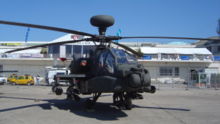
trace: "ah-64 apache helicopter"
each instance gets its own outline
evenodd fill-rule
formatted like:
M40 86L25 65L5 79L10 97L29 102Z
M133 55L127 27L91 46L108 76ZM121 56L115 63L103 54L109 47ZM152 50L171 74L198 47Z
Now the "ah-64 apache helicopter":
M143 97L140 93L146 92L150 93L154 93L156 90L155 86L151 86L151 79L148 70L144 68L144 66L138 63L135 57L141 57L142 53L136 51L126 46L116 42L113 42L114 40L127 39L147 38L170 39L201 40L220 40L218 39L197 38L181 37L164 37L158 36L154 37L150 36L129 36L125 37L119 36L106 36L106 29L114 24L114 19L112 16L104 15L98 15L92 17L90 21L92 25L98 27L99 35L97 35L68 29L46 26L31 24L14 22L6 21L0 21L1 24L5 24L12 25L29 27L50 30L81 35L84 36L89 36L89 38L85 38L78 40L74 40L51 43L23 48L16 49L5 52L8 53L40 47L44 47L52 45L60 45L68 43L74 43L84 41L93 41L96 46L95 50L91 50L88 54L88 56L83 58L76 58L73 54L73 59L69 67L72 73L64 78L69 81L69 86L66 92L68 99L72 99L78 101L80 100L79 94L93 94L92 98L86 101L86 108L92 108L102 93L113 93L113 103L117 106L122 107L126 109L132 109L132 99L142 99ZM52 88L54 92L58 95L62 94L63 91L58 82ZM125 50L113 48L112 44L119 46Z

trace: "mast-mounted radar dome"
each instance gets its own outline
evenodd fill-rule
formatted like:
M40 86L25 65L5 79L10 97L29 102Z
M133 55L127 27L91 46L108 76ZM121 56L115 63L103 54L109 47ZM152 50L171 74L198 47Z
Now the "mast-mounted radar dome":
M112 16L106 15L98 15L91 17L90 21L91 25L92 25L99 28L99 31L100 35L104 35L106 31L106 28L113 25L114 23L114 18Z

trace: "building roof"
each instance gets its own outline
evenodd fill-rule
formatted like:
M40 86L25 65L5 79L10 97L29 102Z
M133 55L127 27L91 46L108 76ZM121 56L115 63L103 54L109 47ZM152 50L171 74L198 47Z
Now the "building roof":
M148 47L144 47L140 48L143 53L146 54L156 54L160 53L169 54L201 54L210 55L212 54L208 49L204 48L164 48Z

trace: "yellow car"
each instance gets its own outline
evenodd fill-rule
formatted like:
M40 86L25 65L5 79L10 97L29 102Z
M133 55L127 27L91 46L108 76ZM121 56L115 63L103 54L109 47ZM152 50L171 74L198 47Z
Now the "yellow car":
M10 75L7 79L7 82L12 83L14 83L17 78L17 75L15 74Z
M14 76L14 79L13 77L11 78L9 77L8 79L10 83L15 84L29 85L33 85L34 84L34 80L33 76L29 75L23 75L21 76Z

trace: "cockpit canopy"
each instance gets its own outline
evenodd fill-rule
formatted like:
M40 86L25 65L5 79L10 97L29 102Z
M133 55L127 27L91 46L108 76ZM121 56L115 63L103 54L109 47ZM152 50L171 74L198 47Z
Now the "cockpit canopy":
M112 52L115 56L118 64L128 64L137 63L137 61L135 57L135 56L132 55L121 49L116 49L112 48L111 50Z
M132 55L121 49L109 48L111 49L107 49L100 54L99 59L99 67L103 68L103 70L105 70L110 73L114 73L116 66L117 65L122 65L122 64L124 65L137 64L137 62L136 58Z

